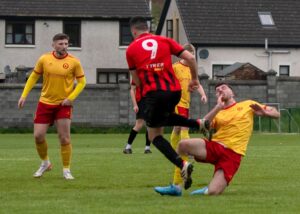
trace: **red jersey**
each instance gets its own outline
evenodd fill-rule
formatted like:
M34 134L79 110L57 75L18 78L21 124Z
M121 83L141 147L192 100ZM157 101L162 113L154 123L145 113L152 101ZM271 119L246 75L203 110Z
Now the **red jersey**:
M169 38L155 35L148 33L144 33L139 36L131 43L127 49L126 54L127 62L130 70L136 70L138 76L141 82L142 87L143 91L142 93L144 97L149 91L155 91L159 90L168 91L180 91L181 87L179 82L174 73L172 66L172 61L171 56L174 55L179 56L184 50L181 45Z

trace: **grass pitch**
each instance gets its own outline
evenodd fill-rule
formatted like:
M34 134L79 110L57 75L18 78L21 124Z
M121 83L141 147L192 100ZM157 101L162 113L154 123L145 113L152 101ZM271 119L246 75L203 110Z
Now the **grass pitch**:
M159 151L152 147L153 153L148 155L143 154L144 142L144 134L139 134L133 145L133 155L124 155L122 151L128 134L72 134L73 152L72 173L76 179L72 181L67 181L62 178L62 169L58 141L55 134L48 134L49 155L54 167L52 171L46 173L41 179L35 179L31 176L40 163L34 147L32 134L2 134L0 138L0 213L41 213L45 214L50 213L131 213L167 213L257 213L300 213L300 172L299 168L300 158L300 135L283 135L257 134L253 136L249 145L247 155L243 159L239 170L231 184L225 191L223 195L215 197L199 196L190 196L188 193L207 184L211 178L214 166L205 164L195 164L192 187L180 197L160 196L152 190L154 186L168 185L172 180L174 167L167 161Z

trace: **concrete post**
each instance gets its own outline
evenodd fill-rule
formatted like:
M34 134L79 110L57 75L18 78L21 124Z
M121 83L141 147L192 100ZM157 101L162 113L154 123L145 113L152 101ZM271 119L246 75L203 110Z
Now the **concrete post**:
M272 70L269 70L267 73L267 102L270 103L277 103L277 86L276 71Z
M119 121L120 125L129 125L129 80L127 79L123 79L119 80L119 117Z

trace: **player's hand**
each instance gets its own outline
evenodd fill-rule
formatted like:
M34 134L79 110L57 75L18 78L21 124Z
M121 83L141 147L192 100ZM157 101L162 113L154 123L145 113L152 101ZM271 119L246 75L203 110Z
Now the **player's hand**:
M133 107L134 112L137 113L138 113L139 109L137 105Z
M225 103L223 99L223 95L220 95L217 100L217 102L216 107L220 110L224 108L225 107Z
M250 107L254 110L255 114L259 116L263 116L267 115L266 110L259 105L255 104L251 104Z
M18 107L19 109L23 108L24 104L25 104L26 98L20 97L19 101L18 102Z
M202 103L206 104L207 103L207 99L206 95L203 95L201 98Z
M63 101L61 104L63 106L72 106L73 104L73 102L67 98L64 100Z
M193 79L189 82L188 89L190 92L191 92L199 88L200 84L198 79L194 80Z

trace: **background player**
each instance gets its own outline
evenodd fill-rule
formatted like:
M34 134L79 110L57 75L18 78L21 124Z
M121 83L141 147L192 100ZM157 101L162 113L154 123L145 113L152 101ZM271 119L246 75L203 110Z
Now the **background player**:
M63 177L66 179L74 179L70 171L70 165L72 153L72 148L70 136L70 132L72 109L73 102L83 89L85 87L86 81L82 67L79 60L67 52L69 37L65 34L59 33L54 36L52 46L54 50L41 56L37 62L34 69L27 82L18 103L18 107L21 108L24 106L27 96L40 77L43 76L43 84L41 94L35 115L34 122L34 135L37 152L42 161L39 169L34 173L33 177L41 177L43 173L51 169L52 167L47 153L48 147L45 136L49 126L56 122L57 131L61 147L61 154L63 165ZM74 80L77 79L77 84L74 90Z
M132 144L138 133L142 128L144 125L144 117L145 101L142 96L142 91L140 87L136 86L136 84L132 81L131 80L131 85L130 94L133 105L133 109L136 114L136 120L135 125L132 129L128 138L127 144L124 150L123 151L124 154L132 154L132 147L131 149ZM145 136L146 140L146 144L144 152L145 154L149 154L152 153L150 149L150 145L151 143L148 136L148 132L146 128L146 134Z

